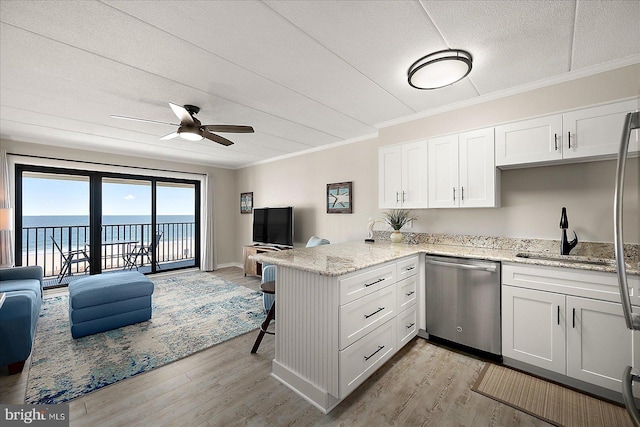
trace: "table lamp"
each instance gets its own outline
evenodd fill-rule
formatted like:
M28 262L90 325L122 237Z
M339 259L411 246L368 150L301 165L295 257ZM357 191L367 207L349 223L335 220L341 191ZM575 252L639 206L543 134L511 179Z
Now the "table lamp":
M13 230L13 208L0 208L0 232L5 231L9 232ZM10 236L4 235L0 239L0 267L4 268L12 266L11 262L8 262L8 260L4 259L4 255L11 252Z
M13 208L0 208L0 231L9 231L13 230Z

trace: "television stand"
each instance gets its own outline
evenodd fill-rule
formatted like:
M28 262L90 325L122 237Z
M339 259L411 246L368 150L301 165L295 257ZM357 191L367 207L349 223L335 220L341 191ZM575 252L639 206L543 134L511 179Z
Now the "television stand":
M257 244L247 245L243 246L243 268L244 276L250 275L255 276L262 276L262 264L251 259L250 256L267 252L273 252L290 249L292 248L287 246Z

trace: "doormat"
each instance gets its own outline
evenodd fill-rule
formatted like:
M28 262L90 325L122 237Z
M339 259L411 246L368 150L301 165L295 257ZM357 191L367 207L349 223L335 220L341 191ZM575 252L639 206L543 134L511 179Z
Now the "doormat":
M541 379L503 366L487 363L473 387L473 391L524 412L556 426L571 427L600 427L604 426L615 427L634 427L625 408Z

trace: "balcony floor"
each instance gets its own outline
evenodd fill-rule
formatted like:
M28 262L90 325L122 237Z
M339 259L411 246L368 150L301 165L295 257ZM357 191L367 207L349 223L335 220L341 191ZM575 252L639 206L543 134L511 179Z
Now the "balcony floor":
M56 276L44 277L43 282L43 288L48 289L59 287L67 287L70 282L79 278L87 276L89 274L76 273L71 276L65 276L59 284ZM181 261L164 262L160 264L160 269L156 272L161 272L183 268L194 267L194 259L179 260ZM151 272L151 266L145 265L137 269L140 273L147 274ZM107 274L122 271L128 271L121 269L111 269L103 271L103 274Z

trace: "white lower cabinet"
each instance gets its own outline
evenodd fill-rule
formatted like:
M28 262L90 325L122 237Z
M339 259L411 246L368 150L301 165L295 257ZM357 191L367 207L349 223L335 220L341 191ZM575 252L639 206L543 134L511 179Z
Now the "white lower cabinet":
M350 393L398 350L417 334L418 330L417 326L418 256L412 256L338 280L341 287L341 304L339 308L339 327L340 331L339 344L340 351L339 360L339 397L344 398ZM367 294L353 300L358 288L367 290ZM402 279L392 283L390 277Z
M565 324L565 296L559 294L509 286L502 286L502 355L508 357L561 374L565 374L566 333Z
M626 328L621 305L616 303L567 296L567 375L594 384L620 392L622 385L621 380L623 369L627 366L633 366L633 333Z
M350 345L383 323L396 316L396 285L390 285L374 293L368 295L344 305L340 306L339 311L340 335L340 348L341 350Z
M397 325L397 349L401 348L417 335L418 331L418 305L414 305L400 314L396 317Z
M391 357L396 352L396 325L395 318L388 321L375 330L345 349L340 351L340 397L342 398L349 394L379 367Z
M275 357L272 363L272 375L327 414L417 334L420 286L421 256L412 255L339 276L324 275L304 270L282 266L277 266L278 288L278 302L276 309Z
M606 273L594 273L593 283L584 280L584 272L575 272L565 269L529 266L523 267L507 265L503 268L502 305L503 356L592 384L619 392L623 370L626 366L639 367L640 355L634 353L634 343L639 337L626 328L620 303L510 285L508 282L519 284L526 283L532 287L553 289L557 286L570 287L575 293L588 292L591 286L607 278Z

